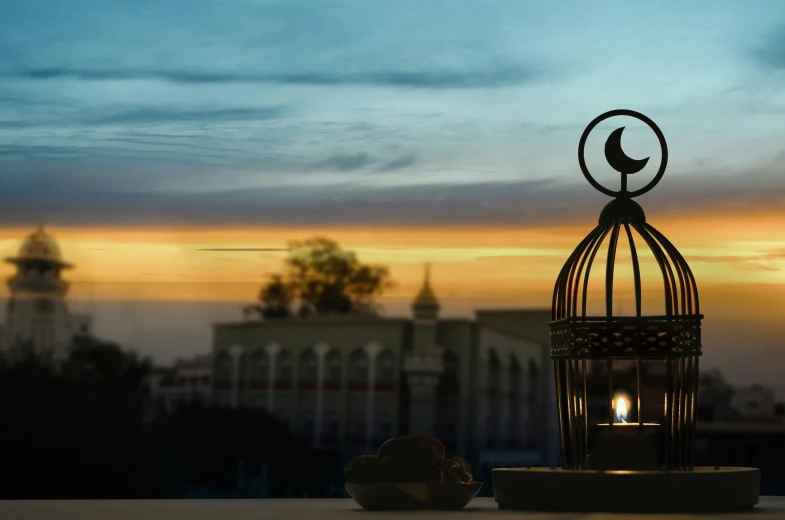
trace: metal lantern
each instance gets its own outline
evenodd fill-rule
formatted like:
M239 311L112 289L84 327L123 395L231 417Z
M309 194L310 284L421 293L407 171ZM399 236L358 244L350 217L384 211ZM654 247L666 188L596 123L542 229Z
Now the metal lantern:
M602 211L598 224L577 247L563 267L555 285L552 304L551 351L555 373L563 469L651 469L692 470L699 360L701 353L701 319L697 286L689 266L677 249L647 221L643 209L632 199L652 189L663 175L667 161L667 146L661 132L652 121L641 114L625 111L616 111L599 117L588 126L581 139L579 149L580 166L588 181L600 191L615 198ZM627 191L627 172L622 171L621 189L616 193L600 185L590 175L583 157L583 148L589 133L602 120L613 115L630 115L648 123L659 139L663 155L658 173L648 185L638 191ZM614 285L620 236L625 237L629 247L634 285L634 316L614 315ZM664 308L656 315L642 315L643 296L639 256L641 249L649 250L658 265L664 293ZM591 314L586 310L590 273L599 267L604 271L604 315ZM590 385L596 388L599 378L607 390L603 405L608 423L592 425ZM634 387L629 400L615 394L614 373L621 362L634 373ZM653 392L645 392L648 377L649 386L658 384L663 394L653 403ZM602 247L607 250L606 261L600 266L593 261ZM664 363L664 370L644 370L654 362ZM637 420L628 422L620 410L633 412Z
M666 141L658 127L647 117L631 110L615 110L601 115L589 124L579 142L579 163L584 176L599 191L614 198L601 212L599 223L576 248L560 272L554 288L550 328L563 468L494 468L492 473L495 499L501 509L547 511L690 512L735 511L753 508L759 499L760 477L759 469L711 466L695 467L693 462L702 318L694 276L680 252L646 220L643 209L632 199L651 190L663 176L668 158ZM615 192L599 184L587 170L583 152L589 134L599 123L613 116L631 116L647 124L659 139L662 154L659 168L653 180L641 189L629 191L626 177L642 170L649 161L628 158L620 146L623 127L614 130L606 141L605 156L611 166L621 174L621 189ZM630 315L623 315L615 290L631 296ZM652 268L658 284L647 287L644 267ZM628 271L629 288L622 288L621 271ZM596 296L591 287L598 287L600 306L590 305ZM603 278L602 284L592 284L593 274Z

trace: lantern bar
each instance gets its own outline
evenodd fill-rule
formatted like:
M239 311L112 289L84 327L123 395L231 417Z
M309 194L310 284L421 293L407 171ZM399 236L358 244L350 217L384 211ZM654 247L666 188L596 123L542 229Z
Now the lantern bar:
M702 318L696 281L684 257L666 237L646 221L644 210L632 199L651 190L663 176L668 159L666 140L657 126L645 116L625 109L600 115L585 129L579 144L579 163L586 179L598 190L615 198L601 211L598 225L583 239L565 263L555 283L552 302L551 345L559 425L562 468L494 469L493 475L496 500L502 508L523 509L581 510L670 511L721 510L753 507L758 501L760 470L753 468L695 468L694 449ZM631 116L647 124L658 137L662 154L659 168L653 180L637 191L628 191L627 176L639 172L649 161L628 159L619 165L621 127L613 132L606 143L606 159L621 175L621 189L615 192L601 185L590 175L583 156L587 135L601 122L613 116ZM619 255L630 258L634 316L613 314L620 306L614 299L614 282L620 272ZM661 284L656 291L642 291L641 257L654 259ZM633 490L620 502L617 493L602 486L611 482ZM561 491L548 505L547 497L554 493L534 493L548 481ZM604 313L591 313L588 305L599 293ZM604 284L596 288L592 272L604 273ZM663 302L657 313L644 315L653 302ZM622 252L619 247L620 236L629 249ZM575 492L579 498L570 502L569 493Z

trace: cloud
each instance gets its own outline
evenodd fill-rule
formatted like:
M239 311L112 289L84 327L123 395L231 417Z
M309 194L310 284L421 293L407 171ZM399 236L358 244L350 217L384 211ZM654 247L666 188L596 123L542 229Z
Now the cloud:
M690 263L696 263L700 262L707 263L713 263L729 265L736 269L746 271L780 271L779 267L766 263L766 260L777 260L779 256L775 253L761 253L753 256L721 255L712 256L690 255L689 258Z
M738 256L720 255L713 256L699 255L690 255L690 262L719 263L740 263L756 259L757 257Z
M4 208L4 223L25 225L44 217L49 222L67 225L109 226L160 225L190 225L203 226L280 224L299 225L416 225L486 223L508 220L505 207L514 194L532 202L545 196L543 189L549 182L535 181L506 185L487 183L465 186L442 186L434 185L401 187L380 189L352 184L325 186L274 187L197 193L123 192L105 184L98 188L91 178L50 176L48 184L39 174L38 179L5 176L5 188L0 194L0 203ZM489 198L503 199L499 205L489 204Z
M284 252L290 250L287 248L202 248L196 250L200 251L221 252Z
M607 199L580 182L568 184L539 179L514 182L479 182L455 185L433 184L380 187L357 181L327 185L269 186L261 188L215 189L198 193L141 191L139 179L126 183L133 188L123 189L123 175L50 175L30 173L23 175L0 175L4 188L0 193L4 225L31 225L43 218L54 224L80 226L157 226L176 225L206 227L246 225L329 226L411 226L415 227L446 226L530 226L584 223L588 232ZM732 208L740 199L756 207L783 207L783 189L750 189L741 178L736 184L712 188L681 182L672 182L646 196L644 207L653 224L668 215L679 215L678 208L688 207L692 210ZM144 181L141 186L154 186L154 181Z
M415 164L417 157L415 154L408 154L393 159L377 158L373 157L365 152L359 152L355 154L342 154L329 157L311 164L309 168L317 170L327 170L339 172L350 172L368 168L377 165L374 169L378 172L384 173L403 169Z
M749 261L733 265L735 268L740 270L747 271L779 271L780 269L775 266L757 262L751 262Z
M161 108L155 109L141 109L116 113L92 119L86 120L85 124L139 124L162 123L195 122L247 121L281 118L289 112L285 107L256 107L254 108L241 108L202 110L168 109Z
M732 263L757 262L767 260L778 260L785 259L785 251L771 251L769 252L759 252L756 254L747 256L733 255L716 255L712 256L698 255L691 255L690 260L711 263Z
M108 114L92 116L87 109L82 113L64 115L58 118L54 115L48 113L38 118L27 113L20 113L17 120L0 120L0 129L16 130L42 128L58 128L80 126L125 126L129 127L165 124L192 123L214 123L245 122L280 119L289 115L293 112L289 107L279 106L269 107L240 107L221 109L211 109L160 107L141 108L133 110L108 112ZM179 138L181 136L174 135L169 137Z
M785 24L776 30L768 34L760 44L750 49L748 53L752 60L760 66L769 69L785 69Z
M51 155L76 155L80 154L80 150L74 147L68 146L42 145L28 144L6 144L0 143L0 156L5 155L18 155L31 156L38 155L42 156Z
M415 155L407 155L393 160L378 167L376 171L383 172L389 172L398 170L406 168L413 165L417 159Z
M327 169L335 171L354 171L368 165L372 161L369 155L363 151L359 153L350 155L337 155L314 163L312 167L316 169Z
M392 154L384 150L329 155L325 152L319 160L320 150L298 153L260 147L258 143L266 142L264 138L240 140L218 138L215 134L217 124L204 125L213 131L197 138L178 137L179 126L166 130L173 132L169 139L126 137L129 133L108 127L89 141L66 146L51 138L4 143L0 139L0 182L6 189L19 189L19 197L28 197L27 189L33 192L65 189L70 180L87 192L139 192L151 189L173 191L209 191L236 187L287 184L307 188L307 184L356 180L374 183L380 174L375 172L392 172L414 162L415 153Z
M762 254L761 257L762 258L770 260L785 260L785 250L780 250L782 251L775 251L767 253Z
M363 85L408 88L445 89L501 88L530 83L543 77L544 72L535 68L517 67L494 67L485 69L445 70L387 70L356 72L334 72L316 71L261 73L228 71L144 69L94 69L62 66L46 68L30 68L6 71L1 75L12 78L36 80L73 79L91 81L156 80L180 84L245 83L325 86Z
M20 96L0 96L0 107L9 106L27 106L37 104L28 98Z

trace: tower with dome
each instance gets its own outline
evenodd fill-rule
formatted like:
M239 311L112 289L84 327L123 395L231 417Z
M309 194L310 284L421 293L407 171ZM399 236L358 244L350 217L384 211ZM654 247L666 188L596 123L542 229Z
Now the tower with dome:
M15 256L4 260L16 267L15 272L6 282L10 294L5 315L5 322L0 330L0 346L5 352L17 346L29 345L38 353L59 354L70 345L75 335L89 333L91 328L91 317L70 313L66 300L69 283L62 278L62 272L74 266L64 260L56 240L40 227L25 239Z

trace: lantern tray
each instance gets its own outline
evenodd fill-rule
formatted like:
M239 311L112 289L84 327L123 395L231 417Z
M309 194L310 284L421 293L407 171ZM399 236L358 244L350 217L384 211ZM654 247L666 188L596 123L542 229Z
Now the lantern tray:
M756 468L726 467L696 467L691 471L620 471L564 470L560 468L500 468L492 470L495 499L501 509L572 512L683 513L736 511L752 509L759 502L760 470Z

